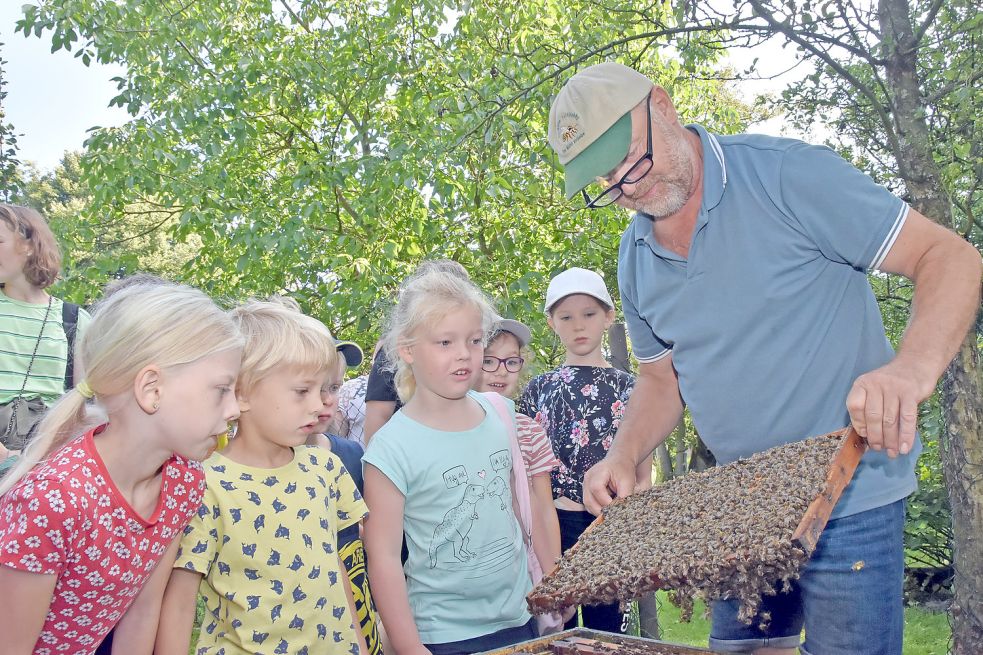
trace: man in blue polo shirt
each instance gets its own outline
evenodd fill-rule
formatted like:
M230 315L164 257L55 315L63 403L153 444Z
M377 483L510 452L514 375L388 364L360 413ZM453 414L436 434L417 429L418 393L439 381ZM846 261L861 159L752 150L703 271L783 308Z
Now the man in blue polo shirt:
M772 615L768 632L736 620L736 602L715 602L710 646L718 651L763 654L793 653L805 626L804 654L901 653L904 498L916 488L914 465L921 448L916 432L917 404L929 396L972 322L979 301L980 255L972 246L925 218L827 148L761 135L717 136L696 125L682 126L667 92L636 71L612 62L585 68L566 83L550 108L549 141L564 165L567 197L581 193L589 208L614 203L635 211L619 251L619 288L640 376L610 454L585 476L585 504L593 512L640 487L650 472L649 455L677 424L685 402L702 437L721 463L852 424L871 444L793 592L765 598L762 609ZM902 274L915 282L912 320L896 355L887 341L867 270Z

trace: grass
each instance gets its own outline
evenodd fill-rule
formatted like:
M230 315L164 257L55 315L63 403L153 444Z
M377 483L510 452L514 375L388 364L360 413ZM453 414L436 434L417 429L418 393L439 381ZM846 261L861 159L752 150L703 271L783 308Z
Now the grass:
M917 607L905 607L905 627L903 651L904 655L947 655L951 632L947 616L944 612L933 612ZM659 607L659 618L662 640L679 644L706 647L710 630L709 621L703 617L704 605L699 600L695 601L693 620L689 623L682 623L679 618L679 610L669 602L664 592L659 592L657 596Z
M906 607L903 655L947 655L951 631L946 613L929 611L918 607ZM678 609L668 601L665 592L661 591L657 594L659 609L659 619L662 641L685 645L706 647L710 630L710 623L704 616L704 605L700 600L695 600L692 620L687 623L680 621ZM194 655L194 648L205 609L200 596L197 605L196 618L189 655Z

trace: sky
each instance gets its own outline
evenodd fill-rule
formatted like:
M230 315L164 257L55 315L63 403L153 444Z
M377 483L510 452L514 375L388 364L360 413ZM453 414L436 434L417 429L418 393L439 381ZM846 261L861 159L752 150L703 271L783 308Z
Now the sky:
M50 53L50 35L24 37L22 33L14 33L15 25L21 14L20 0L0 0L0 41L4 44L0 53L8 62L5 68L7 79L5 108L8 122L12 123L19 136L20 160L33 162L44 171L56 167L65 151L81 149L89 129L95 126L119 126L130 118L125 111L107 104L117 93L111 78L123 73L122 67L100 65L94 62L88 68L71 53L62 50ZM761 62L771 62L765 73L777 73L784 69L788 56L774 40L755 50L731 51L730 60L738 68L748 65L756 55ZM749 101L755 93L778 91L792 79L805 74L801 68L774 81L742 82L739 91ZM753 131L781 135L783 126L781 119L772 119L766 123L754 126Z
M0 54L7 62L4 68L7 84L5 88L8 94L5 100L6 121L13 124L18 136L19 156L22 161L32 161L43 170L56 167L65 151L81 149L89 128L96 126L117 126L127 121L128 114L120 108L107 106L117 92L111 78L121 74L122 67L97 65L94 61L88 68L71 53L62 50L52 54L50 50L50 35L24 37L23 33L14 33L16 22L21 16L21 0L0 0L0 40L3 44Z

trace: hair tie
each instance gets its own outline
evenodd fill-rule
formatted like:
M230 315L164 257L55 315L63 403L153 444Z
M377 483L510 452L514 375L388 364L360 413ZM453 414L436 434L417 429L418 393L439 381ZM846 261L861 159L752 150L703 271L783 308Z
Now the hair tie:
M91 399L96 395L86 380L83 379L81 382L76 385L76 390L86 399Z

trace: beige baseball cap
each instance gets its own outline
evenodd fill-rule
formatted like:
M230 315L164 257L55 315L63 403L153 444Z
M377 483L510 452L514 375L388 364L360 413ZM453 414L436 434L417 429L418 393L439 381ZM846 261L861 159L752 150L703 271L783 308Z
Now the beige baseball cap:
M565 168L565 196L570 198L597 178L607 175L625 158L630 146L632 126L629 112L652 90L653 82L635 70L615 62L605 62L585 68L568 80L554 100L549 115L548 140Z
M529 344L531 337L531 331L526 325L516 320L502 318L493 325L492 333L494 335L501 332L507 332L513 335L518 341L520 347L524 347Z

